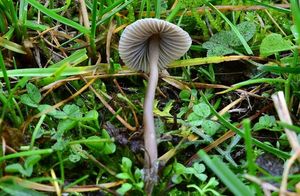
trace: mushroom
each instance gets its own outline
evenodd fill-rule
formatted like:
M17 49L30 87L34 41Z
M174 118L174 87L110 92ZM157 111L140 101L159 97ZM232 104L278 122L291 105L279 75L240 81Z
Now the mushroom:
M146 188L149 182L148 187L152 187L157 180L158 161L157 160L157 147L155 130L153 112L153 103L158 80L159 72L166 68L168 64L182 56L189 48L191 44L191 39L188 33L179 27L169 22L158 19L149 18L138 20L125 28L121 36L119 43L119 50L120 56L124 63L131 68L149 73L149 77L146 95L144 101L144 111L143 115L144 129L145 163L145 174Z

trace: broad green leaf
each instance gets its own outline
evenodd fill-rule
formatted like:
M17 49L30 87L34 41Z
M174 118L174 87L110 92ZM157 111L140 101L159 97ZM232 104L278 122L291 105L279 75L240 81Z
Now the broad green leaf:
M104 147L104 142L86 142L88 143L84 143L87 147L96 152L102 151L102 150ZM101 137L97 136L91 136L87 138L89 139L87 140L95 140L99 139L98 140L102 139Z
M57 119L67 119L68 117L68 116L65 112L54 109L51 105L43 104L38 106L38 110L41 112L48 111L50 112L47 112L47 115L49 115Z
M205 42L202 46L203 48L208 49L207 54L208 57L213 56L223 56L225 55L234 53L235 50L231 49L230 47L225 45L219 44L209 41Z
M266 57L276 53L293 49L293 46L291 42L287 40L284 39L280 34L272 33L264 38L260 46L260 54L261 56Z
M37 163L38 163L41 158L41 156L39 155L31 155L33 156L29 156L26 160L24 164L25 169L30 168L31 166L31 168Z
M119 173L115 176L118 178L123 179L129 179L132 177L127 173Z
M211 136L214 135L221 126L219 123L209 120L203 120L202 127L205 133L206 133Z
M126 195L124 194L128 191L132 188L132 184L127 183L123 183L121 187L117 189L117 193L121 195Z
M5 168L5 171L9 173L15 173L19 172L19 173L23 174L25 173L24 169L22 165L18 163L14 163L14 164L7 165Z
M28 83L26 86L27 92L26 94L21 95L20 99L23 104L33 107L38 107L39 103L40 102L42 98L38 88L33 84L32 83Z
M63 133L72 129L78 124L78 122L73 120L67 119L63 120L60 120L58 124L57 130L60 134L64 134Z
M97 111L96 110L92 110L90 111L86 114L84 114L86 115L79 120L83 121L88 121L97 120L99 115Z
M63 111L67 114L69 118L79 119L82 118L82 114L79 107L77 105L73 104L69 105L65 105L63 108Z
M22 103L31 107L34 107L35 108L39 106L38 103L37 103L30 98L29 94L25 94L20 96L20 100Z
M222 31L215 34L211 37L209 41L203 43L202 47L208 50L207 52L207 56L221 56L234 53L236 51L232 48L243 45L241 41L242 40L238 38L237 33L232 30L230 31ZM256 25L252 22L242 22L236 26L236 28L246 42L247 42L255 35L256 29Z
M106 154L110 154L114 153L116 149L116 145L112 142L104 142L104 145L102 150L101 148L101 153ZM102 138L105 138L110 139L110 136L107 131L103 129L102 132Z
M193 112L195 113L202 118L204 118L208 117L211 113L210 109L208 105L204 103L200 103L198 104L193 106Z
M125 157L123 157L122 160L122 165L121 166L123 171L130 171L132 166L132 162L129 158Z
M191 126L198 126L202 125L203 121L203 118L198 115L194 112L193 112L188 116L187 120Z
M191 92L188 90L182 90L179 94L180 99L184 101L190 101L190 99L189 99L191 95Z
M38 88L33 84L32 83L28 83L26 86L27 92L30 97L34 102L38 103L40 102L42 97L40 92Z

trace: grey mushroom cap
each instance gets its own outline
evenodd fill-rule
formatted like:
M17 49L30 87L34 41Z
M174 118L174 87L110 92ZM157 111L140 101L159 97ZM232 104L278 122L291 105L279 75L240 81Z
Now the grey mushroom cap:
M145 72L149 72L149 53L152 51L149 51L149 41L153 35L158 35L160 40L159 45L160 50L159 53L158 67L160 71L166 68L168 64L184 55L190 47L192 42L190 37L188 33L181 28L169 22L163 20L151 18L145 19L140 19L128 26L126 28L122 34L119 43L119 50L120 56L126 65L136 70L140 70Z

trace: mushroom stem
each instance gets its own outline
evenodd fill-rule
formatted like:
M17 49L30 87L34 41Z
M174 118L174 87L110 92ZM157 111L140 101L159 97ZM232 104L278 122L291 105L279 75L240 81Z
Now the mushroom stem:
M148 193L152 191L153 186L157 180L157 172L158 168L157 157L157 147L155 127L154 123L153 110L153 103L155 96L155 91L157 86L158 78L158 70L159 48L159 36L153 35L149 42L149 61L150 59L149 66L150 70L148 83L147 90L144 102L144 112L143 116L144 126L144 135L145 157L145 172L146 188Z

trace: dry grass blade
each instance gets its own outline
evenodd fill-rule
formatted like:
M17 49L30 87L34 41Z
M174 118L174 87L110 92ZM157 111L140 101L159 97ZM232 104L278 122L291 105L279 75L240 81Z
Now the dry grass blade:
M297 138L298 138L296 133L286 128L284 128L287 137L294 154L292 156L286 163L282 177L282 180L280 188L280 195L286 195L287 184L289 171L291 167L296 160L296 159L300 160L300 152L299 143ZM272 95L273 102L280 120L281 121L288 124L292 125L292 121L289 112L284 96L284 93L281 91L278 92Z
M282 91L280 91L272 95L273 102L280 120L285 123L292 125L292 122L287 105L285 100L284 95ZM286 134L289 142L294 152L297 152L300 146L299 147L299 143L297 139L297 134L294 132L286 128L284 128Z
M54 186L47 185L39 183L33 182L20 178L12 176L5 176L1 178L0 181L12 181L21 186L27 188L39 191L50 192L56 192L56 190ZM90 192L99 190L112 188L120 185L124 182L122 181L116 181L118 182L102 183L104 184L93 185L75 186L76 187L69 188L63 191L64 192Z

